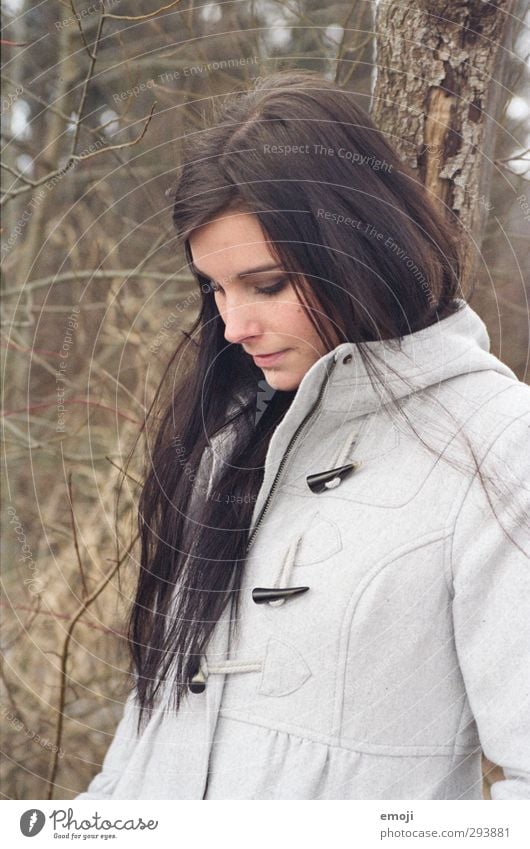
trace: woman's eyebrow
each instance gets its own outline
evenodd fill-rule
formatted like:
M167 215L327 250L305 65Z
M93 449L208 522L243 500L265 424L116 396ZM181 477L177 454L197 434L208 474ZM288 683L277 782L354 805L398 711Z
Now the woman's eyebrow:
M271 270L277 269L283 267L277 263L272 264L264 265L259 266L239 272L236 276L239 279L244 278L243 277L264 272ZM192 261L191 265L192 269L198 274L205 277L210 276L202 272Z

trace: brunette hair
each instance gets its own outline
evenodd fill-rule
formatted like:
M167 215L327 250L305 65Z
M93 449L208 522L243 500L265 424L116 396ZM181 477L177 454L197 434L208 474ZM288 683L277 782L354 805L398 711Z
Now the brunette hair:
M269 440L289 407L296 392L275 391L256 422L258 394L264 387L263 373L239 345L227 344L209 281L198 274L193 266L188 237L200 226L229 211L244 211L256 215L277 259L289 275L297 292L310 291L341 342L358 342L360 354L368 360L363 342L398 338L424 328L457 311L462 264L462 242L458 228L444 217L412 170L402 162L383 133L347 91L312 71L282 71L256 80L250 90L227 95L207 128L186 137L174 200L173 220L200 294L199 315L169 361L165 374L180 373L167 401L161 402L163 379L153 402L154 439L139 503L141 565L136 595L129 619L129 637L141 716L154 707L162 683L170 677L177 711L224 607L231 604L231 627L235 622L253 510L263 474ZM213 486L220 498L205 497L205 488L194 478L204 465L210 438L224 430L234 436ZM308 313L328 351L337 345L323 324Z

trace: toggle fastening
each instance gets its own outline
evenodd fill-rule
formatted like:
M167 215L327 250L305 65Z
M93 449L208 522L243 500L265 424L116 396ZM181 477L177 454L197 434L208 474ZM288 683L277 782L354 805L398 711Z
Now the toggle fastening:
M340 485L342 479L356 469L361 464L353 462L340 467L319 473L306 476L306 481L309 487L314 493L318 493L322 492L326 489L330 489Z
M254 588L252 591L252 595L253 601L257 604L261 604L281 599L288 598L305 592L310 589L307 585L300 587L276 588Z
M190 692L196 694L200 694L205 690L206 686L206 676L202 668L201 667L189 681L188 685Z
M191 693L198 694L204 692L210 674L224 674L237 673L258 672L262 670L262 663L259 661L243 661L236 659L227 660L223 663L212 665L207 663L206 657L202 655L198 670L188 681L188 687Z

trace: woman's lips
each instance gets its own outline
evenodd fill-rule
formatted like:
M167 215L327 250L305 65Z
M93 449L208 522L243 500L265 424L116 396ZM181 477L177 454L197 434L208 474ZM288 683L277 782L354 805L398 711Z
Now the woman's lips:
M266 355L253 355L253 359L258 366L267 366L275 364L282 356L286 353L287 349L274 353Z

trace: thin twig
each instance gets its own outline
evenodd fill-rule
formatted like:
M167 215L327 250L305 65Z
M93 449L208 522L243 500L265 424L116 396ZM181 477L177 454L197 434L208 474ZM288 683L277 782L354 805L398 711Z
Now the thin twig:
M69 116L57 107L49 103L34 92L23 86L24 96L31 98L42 105L46 111L60 116L70 125L71 119ZM132 168L131 164L128 160L124 159L113 149L112 154L124 169L132 175ZM97 129L89 126L85 126L85 131L90 133L105 145L107 140ZM16 144L26 151L27 149L22 140L15 138L10 138L5 144ZM137 175L145 171L149 173L147 168L139 168L135 165L134 174ZM10 84L16 87L17 83L4 74L4 79ZM148 201L154 211L152 204L150 195L147 194ZM159 169L152 167L152 173L158 173ZM91 175L94 176L94 170Z
M30 291L53 284L86 279L106 279L120 277L143 277L162 281L181 282L192 284L193 280L189 275L157 272L133 268L129 269L91 270L74 270L30 281L21 288L13 287L4 291L2 295L19 295L23 292Z
M116 384L116 386L129 396L132 401L139 406L142 412L146 412L145 406L139 398L132 392L116 377L110 373L94 359L91 365L92 371L99 373Z
M9 683L5 674L3 660L0 664L0 676L4 683L6 690L8 699L13 709L17 713L17 717L27 729L28 726L23 714L17 704L11 692L10 688Z
M70 0L70 6L74 16L77 22L79 31L84 45L87 52L90 58L95 60L96 57L93 55L91 50L86 40L83 28L82 29L81 19L75 7L73 0Z
M88 91L88 87L93 75L97 57L97 53L102 31L104 16L102 15L98 22L98 27L94 43L94 52L89 51L90 58L89 67L85 76L81 93L80 103L77 112L70 152L66 165L59 169L56 169L38 180L34 181L32 185L26 185L14 190L8 190L0 202L1 204L10 199L24 193L45 183L57 176L64 174L78 158L75 153L81 125L83 121L83 113ZM71 6L75 14L76 14L75 7Z
M132 147L139 143L143 138L152 119L155 108L158 101L154 101L151 107L150 112L146 119L146 121L138 137L131 142L127 142L115 145L110 145L95 151L86 154L72 155L72 161L82 161L93 158L108 152Z
M142 486L142 482L138 480L131 475L123 469L118 464L114 463L112 459L108 456L104 459L106 459L123 475L130 480L135 484L140 487Z
M115 564L109 572L100 582L89 596L84 599L74 614L66 633L61 653L61 672L60 689L57 712L58 714L55 735L55 745L47 783L47 799L52 800L58 766L58 754L61 748L64 720L64 712L67 681L67 665L69 654L69 647L76 624L86 612L90 605L95 601L111 580L116 573L126 557L130 554L139 537L137 533L124 554Z
M341 40L337 54L334 60L337 64L335 76L335 83L339 83L338 77L339 65L346 48L345 45L348 29L347 28L351 18L357 6L357 0L354 0L341 26L343 31Z
M135 16L117 15L105 12L103 17L110 19L118 20L135 21L147 20L154 17L159 14L172 8L179 4L181 0L173 0L173 2L154 11L143 15Z
M0 608L7 608L19 611L29 611L34 614L33 619L37 615L42 615L52 617L58 620L62 620L71 621L72 617L68 614L64 614L49 610L40 609L36 610L27 606L21 605L14 605L8 604L4 601L0 601ZM121 637L127 637L126 632L93 623L86 621L82 621L81 624L91 629ZM55 653L60 660L61 655ZM52 654L51 649L48 653Z
M74 155L77 143L79 137L80 127L83 120L83 113L88 91L89 84L93 76L103 26L104 16L100 15L97 30L94 42L93 53L87 48L90 58L89 67L86 74L81 94L80 104L78 109L70 152L70 158Z
M78 541L76 522L73 506L72 478L72 474L71 470L68 474L67 482L70 514L71 526L72 530L74 546L75 551L83 588L84 598L88 597L89 593L86 581L85 572L79 548Z
M133 418L122 412L117 408L106 405L99 402L82 399L75 399L64 399L64 405L82 405L91 408L98 408L110 411L123 418L135 424L142 424L139 420ZM0 413L0 417L5 420L7 426L9 423L9 417L19 413L31 413L35 410L39 409L43 409L56 406L57 402L58 401L43 402L12 410L7 410ZM37 443L30 447L41 447Z
M6 162L0 162L0 166L10 173L16 178L21 180L26 183L31 187L35 187L35 181L34 181L27 177L22 173L17 171L9 166Z
M9 40L4 39L0 39L0 44L7 46L10 46L25 47L30 45L30 42L16 42Z
M341 86L347 85L351 78L353 74L359 65L361 59L358 59L354 62L352 61L345 77L341 82ZM373 40L373 33L370 33L368 37L364 41L349 48L349 51L353 52L353 50L359 51L363 49Z
M41 447L41 442L33 441L31 437L28 438L15 424L8 419L4 419L4 426L14 434L18 438L15 440L17 444L22 445L27 449L31 450L35 450Z
M30 614L25 622L20 625L20 633L24 634L27 633L34 620L40 611L41 603L41 598L40 594L36 594L36 604L34 608L32 607L19 608L15 605L10 605L2 604L2 606L9 607L14 610L21 609L28 610ZM19 637L17 632L15 637L10 641L9 641L2 646L2 653L5 653L16 641Z
M109 145L98 150L85 154L70 154L69 158L66 164L60 168L58 168L32 183L32 185L26 185L14 190L7 190L0 201L0 205L12 198L21 195L50 181L56 177L64 175L69 169L73 162L83 161L105 153L132 147L139 143L143 138L151 121L157 102L156 100L152 106L149 114L146 119L144 126L138 137L132 141L116 145ZM79 125L76 120L76 127Z

